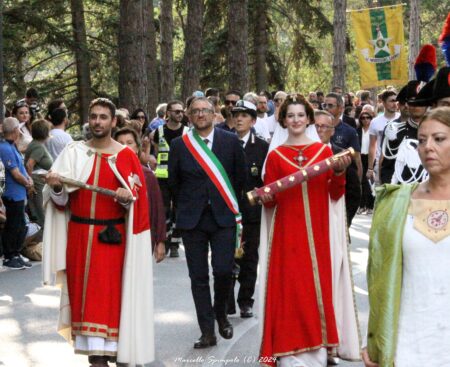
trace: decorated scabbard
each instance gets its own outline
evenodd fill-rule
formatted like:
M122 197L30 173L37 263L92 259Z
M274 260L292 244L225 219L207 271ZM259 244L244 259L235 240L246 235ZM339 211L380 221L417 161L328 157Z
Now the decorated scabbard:
M275 194L283 191L289 188L300 184L333 168L340 159L341 158L348 155L353 156L355 152L353 148L349 148L341 152L315 164L301 169L297 172L282 178L268 185L247 192L248 199L251 205L254 205L259 202L259 198L265 194Z

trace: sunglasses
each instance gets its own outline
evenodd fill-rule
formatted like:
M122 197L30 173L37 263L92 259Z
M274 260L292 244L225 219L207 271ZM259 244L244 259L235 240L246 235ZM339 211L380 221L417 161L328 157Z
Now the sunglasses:
M231 105L235 106L237 102L238 101L230 100L225 100L225 105Z
M327 109L327 108L330 109L334 108L338 105L335 104L327 103L322 103L322 108Z
M364 116L360 117L360 120L372 120L372 117L368 116Z
M139 115L138 114L137 119L141 120L145 120L145 116L143 115Z

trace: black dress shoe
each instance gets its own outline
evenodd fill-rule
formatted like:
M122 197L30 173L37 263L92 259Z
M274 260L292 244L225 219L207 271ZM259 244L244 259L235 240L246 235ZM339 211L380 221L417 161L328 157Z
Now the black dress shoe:
M245 306L240 309L240 314L241 318L249 318L253 317L253 315L252 308L249 306Z
M214 346L217 344L217 340L215 335L202 335L194 344L194 348L196 349L200 349L207 348L213 346Z
M231 339L233 336L233 328L231 324L227 318L220 318L222 319L217 319L218 324L219 334L225 339Z

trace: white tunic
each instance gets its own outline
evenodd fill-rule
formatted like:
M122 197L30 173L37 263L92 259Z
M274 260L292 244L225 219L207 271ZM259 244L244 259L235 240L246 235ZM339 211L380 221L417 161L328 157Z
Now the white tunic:
M450 346L450 236L436 243L427 238L413 227L413 216L408 214L404 230L403 243L403 274L397 350L395 360L395 367L434 366L450 366L450 354L448 350Z

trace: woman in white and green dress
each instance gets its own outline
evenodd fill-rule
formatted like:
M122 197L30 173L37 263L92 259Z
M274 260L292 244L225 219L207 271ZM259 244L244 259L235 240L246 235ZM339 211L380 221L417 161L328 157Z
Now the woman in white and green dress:
M367 269L370 309L367 342L367 348L362 352L366 367L450 366L450 355L448 351L448 343L450 339L450 319L448 315L450 300L450 129L450 107L442 107L429 111L420 123L418 133L418 151L422 164L429 174L429 180L419 184L407 185L385 185L378 192L370 238L368 271Z

